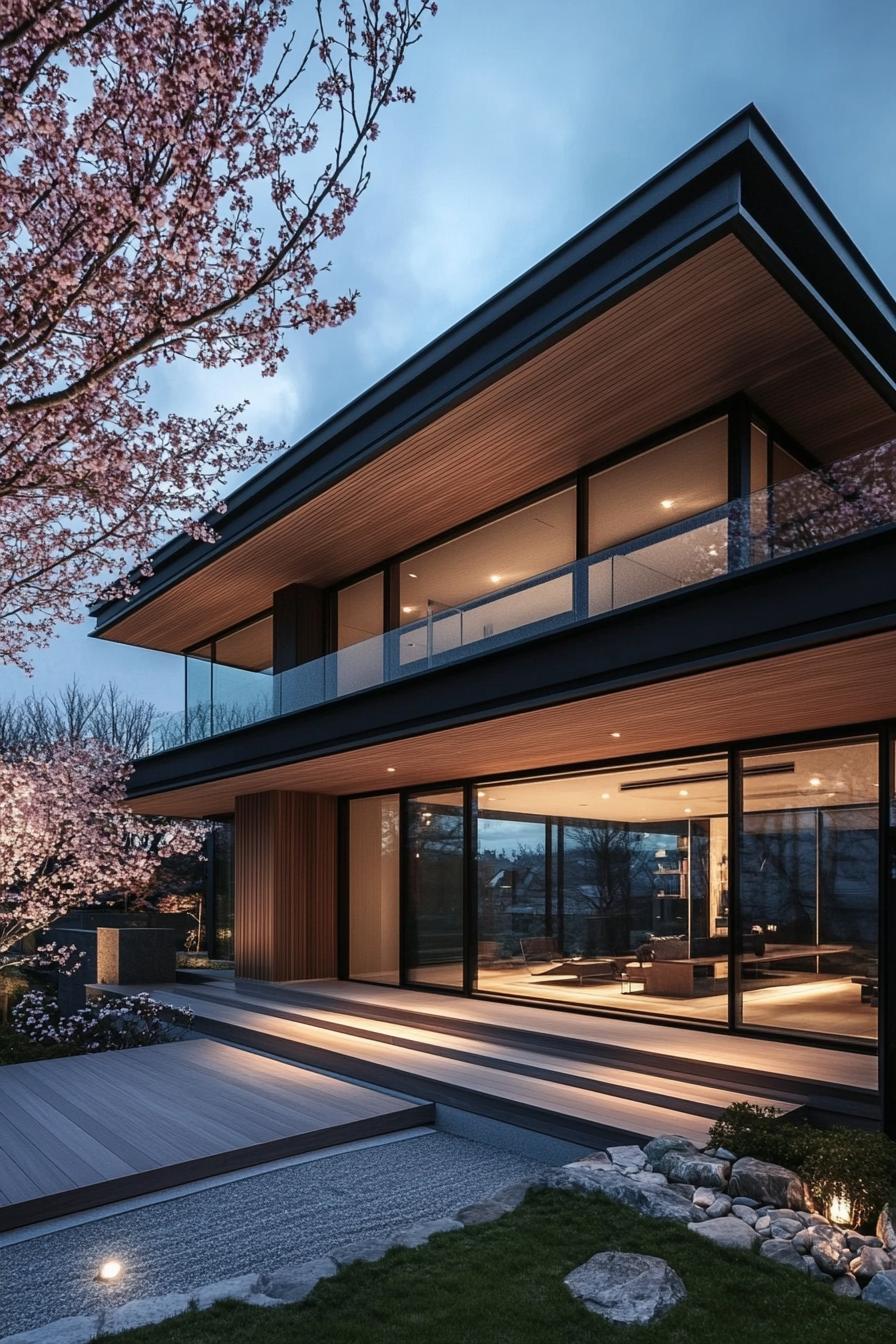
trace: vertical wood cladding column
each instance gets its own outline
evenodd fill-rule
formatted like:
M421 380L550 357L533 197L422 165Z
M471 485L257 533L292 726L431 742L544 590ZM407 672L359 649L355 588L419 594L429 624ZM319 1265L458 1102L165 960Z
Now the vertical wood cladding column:
M274 981L335 976L337 972L337 800L332 796L282 791L240 796L235 801L235 894L236 970L237 976Z

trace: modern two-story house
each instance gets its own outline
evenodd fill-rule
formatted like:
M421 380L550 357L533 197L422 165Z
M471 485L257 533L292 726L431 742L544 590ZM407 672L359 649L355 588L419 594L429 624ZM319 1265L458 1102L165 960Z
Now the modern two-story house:
M234 492L213 546L181 537L160 549L136 596L96 607L96 635L182 657L186 704L133 774L131 800L139 811L215 818L211 950L234 960L237 978L277 982L329 977L651 1021L659 1034L675 1024L879 1054L884 1098L896 1091L896 911L893 904L896 671L896 304L762 118L748 108Z

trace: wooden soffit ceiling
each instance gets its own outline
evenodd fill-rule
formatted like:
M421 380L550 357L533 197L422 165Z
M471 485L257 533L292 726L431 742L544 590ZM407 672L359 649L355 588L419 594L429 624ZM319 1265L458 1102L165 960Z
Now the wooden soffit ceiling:
M859 639L801 651L431 733L321 758L284 765L138 799L131 805L141 813L197 816L231 812L237 795L280 789L339 794L391 789L587 762L608 762L633 755L714 746L730 741L830 729L854 721L858 710L864 723L896 717L896 685L892 673L896 656L896 630Z
M119 622L108 638L176 652L271 605L272 591L293 581L327 586L537 488L700 409L744 390L805 446L828 460L896 433L896 415L742 243L728 235L664 274L250 539L214 558L197 572Z

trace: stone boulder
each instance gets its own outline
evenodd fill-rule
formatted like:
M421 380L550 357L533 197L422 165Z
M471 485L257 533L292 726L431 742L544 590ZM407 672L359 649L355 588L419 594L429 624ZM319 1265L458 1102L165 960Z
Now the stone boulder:
M853 1298L858 1298L862 1296L862 1288L853 1274L847 1273L834 1280L832 1286L833 1293L838 1296Z
M668 1134L664 1134L652 1139L644 1146L643 1151L648 1163L656 1169L660 1162L669 1152L678 1151L694 1153L698 1151L691 1141L681 1136Z
M808 1270L808 1266L799 1252L790 1241L769 1239L760 1246L760 1256L776 1263L805 1274Z
M390 1240L395 1247L415 1248L426 1244L432 1236L438 1233L461 1230L464 1224L457 1220L449 1218L442 1218L419 1222L409 1226L396 1233Z
M781 1166L748 1157L737 1160L731 1169L728 1192L731 1197L747 1196L758 1201L759 1205L772 1205L776 1209L784 1208L802 1210L806 1208L806 1192L801 1179L797 1174Z
M674 1150L669 1152L655 1165L673 1182L689 1183L699 1188L725 1189L731 1169L730 1163L724 1159L716 1157L710 1157L702 1153Z
M464 1207L455 1213L454 1218L466 1226L478 1225L495 1221L505 1215L508 1211L504 1205L492 1200L486 1200Z
M203 1310L222 1300L245 1300L256 1291L259 1275L251 1273L204 1285L191 1294L192 1300L198 1309Z
M582 1302L587 1309L615 1323L646 1325L658 1320L688 1296L682 1280L664 1260L653 1256L615 1252L603 1252L595 1255L567 1275L564 1282L571 1294Z
M896 1312L896 1270L887 1270L876 1274L862 1292L862 1300Z
M269 1274L264 1274L258 1279L257 1292L285 1303L293 1303L303 1301L323 1278L332 1277L338 1272L338 1267L334 1260L328 1257L322 1257L283 1267Z
M632 1208L649 1217L672 1220L686 1224L706 1217L704 1213L668 1187L647 1185L612 1168L605 1168L581 1161L568 1164L551 1175L551 1183L555 1188L597 1192L614 1201Z
M896 1215L890 1206L886 1205L878 1218L876 1228L876 1234L885 1249L892 1253L896 1253Z
M608 1147L606 1151L611 1162L625 1171L631 1170L635 1171L642 1170L648 1165L649 1159L643 1150L636 1145L621 1145L623 1146Z
M703 1222L691 1222L688 1229L719 1246L739 1250L752 1250L758 1239L754 1231L740 1218L733 1216L725 1216Z
M708 1218L715 1219L732 1214L732 1204L730 1199L725 1195L720 1194L705 1210Z
M883 1249L865 1246L849 1264L849 1271L863 1284L871 1280L876 1274L894 1268L893 1261L890 1255Z

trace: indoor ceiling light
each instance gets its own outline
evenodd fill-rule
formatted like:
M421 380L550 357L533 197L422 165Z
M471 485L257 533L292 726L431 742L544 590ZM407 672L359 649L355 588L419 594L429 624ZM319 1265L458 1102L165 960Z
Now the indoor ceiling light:
M621 736L621 732L617 731L610 732L611 737L618 740Z
M674 504L674 499L666 499L660 500L661 507L664 509L671 509Z
M679 789L679 796L684 797L689 796L689 791L686 789Z
M810 786L816 788L820 786L821 782L821 778L817 776L813 776L809 778L808 782Z
M603 792L600 797L604 800L608 800L610 797L610 793L608 792Z
M691 814L692 812L692 808L690 807L686 807L683 809L685 814Z
M411 579L417 579L418 577L417 573L411 572L410 571L407 573L407 577Z
M404 605L401 609L404 614L410 614L414 612L417 608L411 605Z
M494 584L500 583L502 576L499 574L491 574L489 577L490 582Z
M389 766L388 768L387 766L387 773L395 773L396 771L396 767Z

